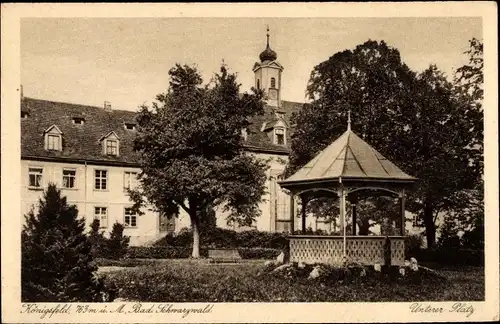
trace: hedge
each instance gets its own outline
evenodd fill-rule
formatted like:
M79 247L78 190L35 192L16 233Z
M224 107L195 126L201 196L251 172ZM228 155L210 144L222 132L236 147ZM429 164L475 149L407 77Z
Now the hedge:
M125 257L127 259L179 259L190 258L192 253L192 248L190 247L157 246L146 247L142 246L138 246L134 247L129 247ZM256 248L237 248L238 252L243 259L275 259L282 251L278 249ZM200 257L208 257L208 250L211 248L203 247L200 250Z
M269 232L262 232L254 230L238 232L231 230L219 228L213 228L202 232L200 236L200 245L209 248L257 248L280 249L285 249L288 245L287 233ZM153 246L190 247L192 244L192 232L186 228L175 234L170 234L157 241Z
M484 250L475 249L468 249L460 248L456 249L437 247L438 248L426 249L422 249L415 251L411 256L416 258L418 262L431 262L446 265L476 266L484 266Z

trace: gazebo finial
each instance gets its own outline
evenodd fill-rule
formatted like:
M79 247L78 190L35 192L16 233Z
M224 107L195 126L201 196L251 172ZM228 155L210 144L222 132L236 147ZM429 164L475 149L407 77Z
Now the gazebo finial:
M351 129L351 117L350 110L348 110L348 121L347 130L350 131Z

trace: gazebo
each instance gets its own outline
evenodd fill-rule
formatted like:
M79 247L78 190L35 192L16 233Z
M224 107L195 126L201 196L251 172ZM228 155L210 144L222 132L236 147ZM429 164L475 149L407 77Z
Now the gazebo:
M405 205L405 189L409 188L417 179L405 173L378 152L351 130L349 114L347 131L318 154L302 168L285 180L278 182L281 187L289 191L290 197L290 221L291 225L290 246L290 262L335 264L343 262L346 258L351 261L367 265L380 264L404 265ZM398 197L401 215L396 222L400 235L380 236L356 235L356 204L359 198L373 195L388 195ZM340 209L340 227L343 235L330 236L322 235L295 235L295 197L300 197L302 204L302 234L306 229L306 205L312 199L322 197L338 197ZM352 234L346 235L346 199L351 203Z

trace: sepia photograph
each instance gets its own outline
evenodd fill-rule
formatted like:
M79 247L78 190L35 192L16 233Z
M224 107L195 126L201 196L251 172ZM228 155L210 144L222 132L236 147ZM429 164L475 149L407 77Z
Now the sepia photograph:
M425 320L441 321L439 315L456 315L464 321L481 318L478 303L487 301L486 218L491 217L496 233L487 237L498 248L498 202L485 209L485 113L497 108L485 106L485 66L496 68L497 61L486 61L485 22L481 15L363 16L196 16L111 16L24 16L18 19L19 81L10 91L15 105L6 109L2 99L2 196L5 189L5 158L18 165L17 185L7 190L19 192L18 214L8 214L15 222L18 268L20 314L55 322L59 316L146 314L181 314L177 320L214 313L219 305L291 305L352 305L377 302L403 304L408 316L432 316ZM18 138L8 137L17 146L19 157L4 150L5 127L18 128ZM491 265L498 289L498 249ZM5 114L14 115L17 125L4 125ZM497 155L497 137L494 132L489 145ZM498 194L497 174L492 188ZM489 294L498 303L498 291ZM2 205L16 203L2 199Z

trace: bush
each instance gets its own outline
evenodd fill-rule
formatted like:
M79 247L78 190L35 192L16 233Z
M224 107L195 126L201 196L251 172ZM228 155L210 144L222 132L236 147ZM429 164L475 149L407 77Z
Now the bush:
M200 245L209 248L257 248L280 249L285 249L288 245L287 233L281 233L261 232L254 230L238 232L231 230L219 228L210 228L200 234ZM165 246L188 247L192 247L192 232L188 229L183 229L177 234L169 234L157 241L153 246Z
M191 257L191 248L187 247L161 246L153 246L151 247L129 247L124 257L128 259L185 259ZM237 248L238 251L242 259L275 259L281 252L281 250L260 248ZM208 250L211 248L203 247L200 250L200 256L205 258L208 257Z
M97 269L92 261L91 243L85 232L85 220L78 217L78 211L76 206L67 204L66 197L62 197L60 190L56 189L55 185L50 184L39 201L39 210L36 216L32 210L26 216L26 221L21 234L21 249L22 253L21 274L21 301L26 302L87 302L102 301L101 293L104 288L101 281L94 277L94 273Z
M94 258L107 257L109 254L107 250L106 238L104 236L104 231L99 231L100 227L100 222L98 219L94 219L90 226L91 228L89 235L89 239L92 245L91 252Z
M412 256L416 258L419 262L428 262L437 263L445 265L475 266L484 266L484 250L475 249L453 248L441 248L437 248L429 249L424 249L417 252Z
M416 257L414 256L421 250L422 244L422 239L421 235L417 234L412 234L414 235L409 235L405 237L405 259L408 260L412 257Z
M128 236L123 236L124 226L118 222L113 225L112 231L109 238L106 242L106 251L108 254L108 258L115 259L120 259L126 254L130 239Z

